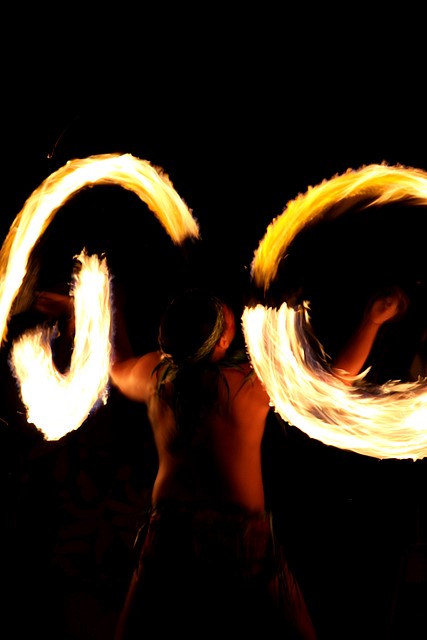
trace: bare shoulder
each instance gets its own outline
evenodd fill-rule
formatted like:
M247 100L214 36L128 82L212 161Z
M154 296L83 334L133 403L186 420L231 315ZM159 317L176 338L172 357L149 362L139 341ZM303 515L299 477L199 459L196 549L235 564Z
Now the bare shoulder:
M237 367L224 368L223 372L229 386L231 394L234 398L245 397L246 402L249 396L255 403L267 406L269 405L269 397L261 380L259 379L250 363L245 363Z
M116 362L110 366L110 377L113 384L126 396L130 399L142 402L147 402L152 392L153 380L153 371L162 359L159 351L153 351L138 357L134 357L121 361Z

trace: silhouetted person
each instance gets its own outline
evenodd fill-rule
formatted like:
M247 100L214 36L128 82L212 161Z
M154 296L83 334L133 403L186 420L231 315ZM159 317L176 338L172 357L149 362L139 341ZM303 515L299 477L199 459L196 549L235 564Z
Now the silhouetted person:
M270 407L268 395L251 367L244 348L237 348L235 317L230 307L206 289L192 289L176 297L165 311L159 330L159 350L137 357L122 357L118 345L111 371L111 380L129 399L146 405L158 453L158 470L152 493L152 509L147 526L139 541L139 557L117 629L116 640L144 637L148 631L184 633L188 637L235 633L274 632L285 638L315 640L316 634L300 589L289 568L283 547L276 537L271 514L266 508L261 463L261 444Z

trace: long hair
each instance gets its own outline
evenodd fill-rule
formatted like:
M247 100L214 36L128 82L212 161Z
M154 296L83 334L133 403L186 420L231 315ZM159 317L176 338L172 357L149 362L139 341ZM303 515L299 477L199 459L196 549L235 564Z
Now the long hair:
M157 367L159 383L159 394L162 395L162 389L167 381L172 383L172 401L178 430L184 436L192 436L207 416L219 408L218 400L219 384L221 376L227 386L220 369L226 366L235 366L247 359L246 352L239 351L231 354L226 360L215 363L211 360L212 353L224 330L224 307L222 301L208 289L194 288L185 291L172 300L161 319L158 338L159 346L162 353L162 361Z

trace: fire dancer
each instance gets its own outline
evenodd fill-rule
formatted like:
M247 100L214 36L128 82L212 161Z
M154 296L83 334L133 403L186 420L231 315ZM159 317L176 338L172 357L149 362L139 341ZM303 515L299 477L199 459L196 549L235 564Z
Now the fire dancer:
M271 515L266 509L261 464L261 445L270 404L262 384L253 372L237 331L232 308L205 289L192 289L176 297L165 312L159 327L159 350L139 357L120 357L120 333L117 327L115 360L111 368L112 383L131 400L145 403L158 452L158 471L152 491L152 510L146 527L139 537L139 556L118 625L116 639L121 640L140 637L151 626L157 631L182 631L191 636L211 632L274 631L291 638L314 640L317 636L300 588L288 565L284 548L276 536Z
M205 289L194 289L177 296L166 310L159 327L159 350L139 357L133 355L125 327L116 308L114 356L111 372L111 381L129 400L145 403L158 454L158 470L152 492L152 508L137 538L137 562L116 630L116 640L125 640L138 637L152 626L157 631L185 631L187 635L210 631L283 631L285 637L313 640L317 637L304 597L287 561L286 552L273 524L272 515L266 508L261 463L261 444L271 404L266 391L252 369L231 307ZM402 290L392 289L369 304L359 328L334 362L335 372L350 383L363 367L382 324L401 315L408 304ZM38 309L49 312L49 293L39 296ZM58 295L52 297L52 310L58 302ZM68 299L67 314L73 309Z

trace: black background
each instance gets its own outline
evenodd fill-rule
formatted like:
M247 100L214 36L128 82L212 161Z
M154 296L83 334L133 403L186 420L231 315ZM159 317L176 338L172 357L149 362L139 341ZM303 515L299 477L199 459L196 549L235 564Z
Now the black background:
M127 152L162 167L199 222L203 240L203 277L214 279L229 292L247 285L251 258L268 225L296 195L348 169L383 162L427 169L423 52L408 46L407 33L415 44L416 15L391 25L387 14L375 23L369 13L361 29L349 32L349 21L324 16L264 16L210 9L195 29L158 16L154 21L144 10L140 20L124 8L106 30L104 11L91 21L79 13L41 31L29 18L4 56L2 131L2 199L0 224L2 238L34 188L68 160L102 153ZM37 629L45 636L72 640L109 638L130 573L132 539L141 511L147 504L156 462L143 411L113 395L107 406L59 443L45 443L26 421L6 368L2 399L2 435L5 585L12 638ZM425 461L376 460L311 441L295 427L278 428L273 415L265 440L266 488L318 627L320 638L392 637L415 638L425 624ZM162 303L179 282L178 258L147 212L128 194L99 187L60 210L47 234L40 260L47 283L67 276L68 260L84 246L106 252L115 273L128 287L131 323L136 346L145 346L140 335L153 333ZM315 312L324 339L333 341L341 324L336 310L347 310L351 288L389 270L398 275L410 256L420 255L415 272L404 275L412 282L423 279L424 221L397 213L392 226L368 220L349 235L331 231L307 251L309 289L316 298Z

